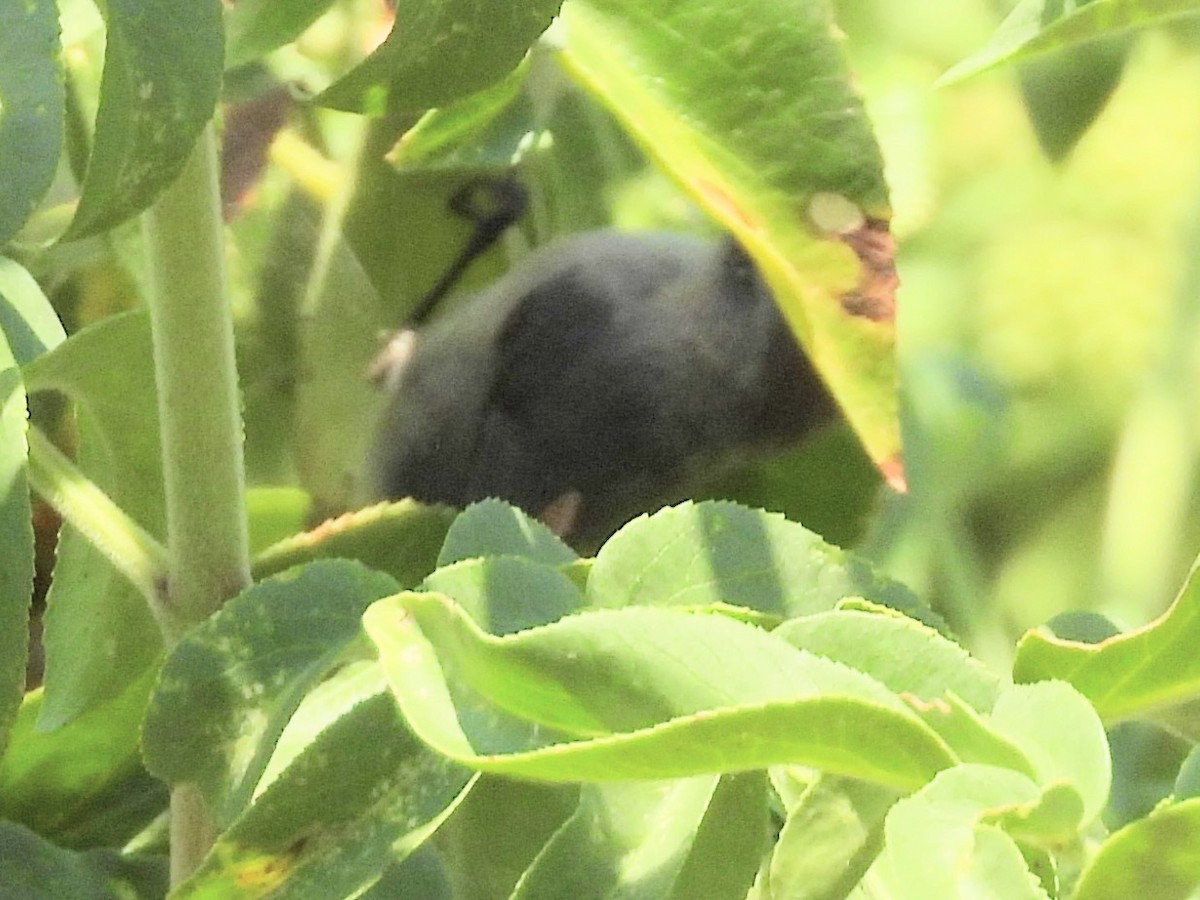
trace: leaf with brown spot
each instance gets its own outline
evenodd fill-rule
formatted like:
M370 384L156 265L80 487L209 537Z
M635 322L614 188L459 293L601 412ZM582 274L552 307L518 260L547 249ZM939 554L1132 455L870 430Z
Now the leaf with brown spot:
M888 466L892 484L902 481L894 345L896 272L881 154L839 48L829 4L810 0L748 0L734 5L721 0L579 0L563 8L561 63L582 85L608 106L648 154L746 247L769 282L795 335L821 374L876 466ZM832 201L840 227L815 222L809 212L815 197Z

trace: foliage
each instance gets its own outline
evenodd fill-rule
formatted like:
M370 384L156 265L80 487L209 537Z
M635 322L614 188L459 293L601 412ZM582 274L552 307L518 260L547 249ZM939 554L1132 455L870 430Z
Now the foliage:
M784 898L1124 897L1151 883L1164 898L1196 893L1199 583L1196 567L1164 611L1200 533L1192 502L1199 267L1145 261L1196 247L1169 202L1196 173L1163 166L1165 186L1126 197L1103 164L1104 129L1155 53L1194 75L1192 2L1019 2L987 39L988 15L967 2L934 29L925 3L846 0L835 11L822 0L569 0L483 4L410 0L389 20L368 0L166 2L34 0L0 11L0 845L0 895L21 897ZM381 331L413 308L463 237L445 202L467 177L515 168L533 189L535 210L523 236L534 241L609 222L732 231L766 275L791 328L838 400L847 420L796 451L708 484L709 495L632 520L586 559L520 511L494 499L459 511L404 501L358 509L357 474L379 401L363 377ZM967 138L930 125L957 102L980 105ZM894 232L913 315L896 346ZM1054 172L1028 146L1012 151L1011 111L1024 113ZM948 182L936 185L915 146L944 140ZM1125 286L1095 280L1112 258L1139 261ZM209 152L217 112L225 127L219 198ZM215 315L191 331L170 318L193 301ZM235 339L241 400L218 380ZM1099 166L1111 207L1093 207L1086 166ZM52 556L45 551L47 503L66 521ZM1030 557L1092 573L1083 589ZM496 252L466 275L476 285L506 263ZM231 506L209 548L187 522L221 522Z

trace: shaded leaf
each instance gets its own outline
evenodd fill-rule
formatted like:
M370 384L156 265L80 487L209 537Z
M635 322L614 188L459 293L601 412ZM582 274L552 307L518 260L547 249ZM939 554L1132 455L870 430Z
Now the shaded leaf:
M0 895L28 900L155 900L165 895L168 881L167 860L161 858L126 856L107 850L78 852L62 849L18 825L0 822Z
M483 5L467 0L436 2L429 0L404 0L396 5L396 23L384 42L363 62L317 97L317 102L340 109L378 114L386 109L392 112L418 112L438 106L492 84L517 66L529 48L556 15L563 0L534 0L530 2Z
M445 566L451 563L475 557L507 555L524 557L551 566L572 563L578 558L574 551L544 525L510 504L493 498L469 505L455 520L450 528L438 558L438 566Z
M420 589L441 593L453 599L482 628L492 634L503 635L551 622L578 611L583 605L583 594L570 579L559 570L522 557L501 557L469 559L440 568L423 581Z
M181 5L171 0L108 0L102 6L107 27L105 59L92 151L87 167L78 208L64 239L76 239L106 230L146 209L164 188L174 181L191 155L196 140L213 115L221 82L223 56L220 0L198 0Z
M303 563L322 558L340 558L355 559L370 567L391 575L401 587L413 587L435 569L438 552L456 512L448 507L423 505L409 498L395 503L379 504L349 513L327 521L313 529L284 539L262 551L253 560L252 570L255 578L260 579Z
M751 895L752 900L841 900L867 871L881 847L885 814L900 796L896 791L876 785L839 777L823 776L815 781L794 806L790 808L768 863Z
M1017 68L1026 110L1043 151L1053 161L1060 161L1067 155L1100 114L1120 80L1131 44L1122 36L1113 39L1096 40L1070 47L1053 54L1026 61Z
M49 734L36 728L43 699L41 689L27 694L13 727L10 748L0 760L0 818L21 823L63 846L94 846L102 835L113 844L123 843L166 806L164 792L159 784L147 785L139 774L138 740L153 673L147 672L118 696L86 712Z
M388 161L399 168L496 169L515 165L538 143L533 104L522 88L529 67L523 63L498 82L446 105L430 110L404 134L388 154Z
M237 67L253 61L296 39L332 5L332 0L240 0L230 11L225 21L226 40L225 63L227 68Z
M794 333L831 389L873 461L895 483L902 481L894 356L894 249L887 222L890 217L881 155L838 46L829 4L807 0L753 0L732 5L702 0L576 0L562 10L561 60L582 85L609 107L650 156L746 247L767 279Z
M148 770L169 783L194 782L211 804L218 822L228 824L244 808L265 769L283 729L305 695L344 655L360 634L360 616L368 604L399 589L392 578L347 560L322 560L276 575L243 591L180 641L163 667L146 716L143 732L143 754Z
M351 705L302 750L219 840L202 866L174 895L180 898L225 897L323 898L352 896L377 881L388 866L405 858L452 812L471 782L472 773L434 754L416 741L401 723L390 694L378 692L379 678L371 678L377 691L354 697Z
M0 247L4 246L21 227L50 187L57 167L64 126L64 91L59 60L60 52L58 10L53 0L31 0L23 3L7 3L0 6L0 58L5 62L0 68L0 185L4 185L5 201L0 207Z
M34 537L27 474L27 412L26 393L19 368L64 339L63 329L51 306L31 276L16 263L0 257L0 559L5 561L0 568L0 754L4 752L10 727L20 705L25 686L25 671L28 649L28 619L34 579Z
M584 786L578 810L556 834L518 884L513 900L569 896L581 898L646 898L744 898L766 845L767 825L764 778L760 772L733 776L703 776L666 782L640 782Z
M144 528L161 540L165 534L157 407L148 317L141 311L114 316L82 330L23 369L28 392L55 390L75 401L79 434L77 466ZM115 568L75 530L65 525L60 534L54 576L48 595L45 620L46 695L38 727L55 729L84 711L119 695L157 661L161 647L161 634L145 601Z
M512 779L481 773L463 802L436 835L436 844L446 869L456 873L463 900L489 900L494 897L510 897L518 881L552 837L575 812L579 802L580 786L571 784L550 784Z

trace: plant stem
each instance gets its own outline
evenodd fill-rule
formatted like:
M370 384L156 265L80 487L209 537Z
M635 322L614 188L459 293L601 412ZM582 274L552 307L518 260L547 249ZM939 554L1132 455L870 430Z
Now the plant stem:
M125 575L144 596L161 624L167 620L163 590L167 580L169 563L167 549L132 519L106 494L74 466L38 428L32 427L28 431L29 453L29 480L33 489L69 523L77 529Z
M225 600L250 584L248 543L244 501L245 480L232 325L226 281L217 174L217 152L214 132L210 123L177 181L163 193L143 218L150 268L150 308L161 430L169 557L167 645L175 643L185 630L215 612ZM178 883L195 869L211 845L216 829L195 787L181 784L172 791L171 882Z

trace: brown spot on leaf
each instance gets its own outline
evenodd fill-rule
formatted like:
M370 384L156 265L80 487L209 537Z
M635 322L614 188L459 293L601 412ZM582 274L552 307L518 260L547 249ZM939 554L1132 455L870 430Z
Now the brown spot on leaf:
M842 295L840 299L843 309L849 314L882 323L894 322L895 315L895 295L899 282L895 266L895 242L889 231L887 221L868 218L861 227L840 236L843 241L853 249L863 266L858 285L855 289Z

